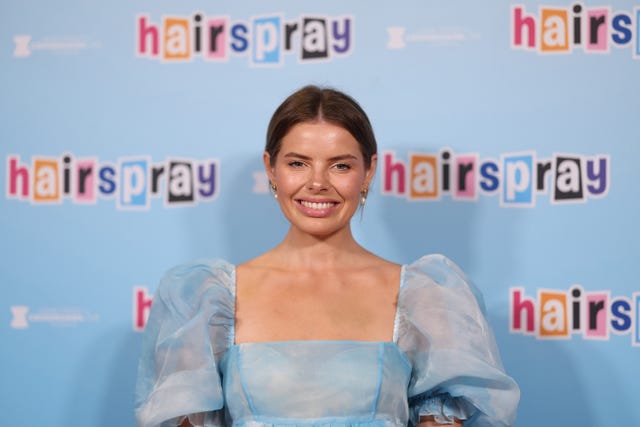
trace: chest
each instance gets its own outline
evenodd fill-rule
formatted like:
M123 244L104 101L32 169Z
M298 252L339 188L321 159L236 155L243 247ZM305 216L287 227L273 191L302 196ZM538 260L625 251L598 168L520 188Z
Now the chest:
M276 341L281 340L346 340L389 341L392 337L396 311L398 286L365 275L346 277L316 277L310 276L295 278L285 276L266 278L256 282L249 282L238 287L236 306L236 342Z

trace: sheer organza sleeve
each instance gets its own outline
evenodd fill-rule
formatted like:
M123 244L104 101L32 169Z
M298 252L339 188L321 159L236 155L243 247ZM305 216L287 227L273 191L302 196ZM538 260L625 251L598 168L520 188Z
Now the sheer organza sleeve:
M234 296L235 267L223 261L209 262L194 262L174 268L164 276L155 294L143 338L136 388L135 411L136 421L140 427L171 427L179 425L187 415L193 426L218 427L223 425L224 402L218 363L229 347L233 336Z
M492 331L485 317L483 301L480 294L457 266L442 255L428 255L410 265L406 266L398 302L398 344L408 356L413 367L408 391L411 423L416 424L422 416L433 416L437 422L445 424L453 422L454 418L465 420L465 427L508 426L514 425L520 391L514 380L505 374Z

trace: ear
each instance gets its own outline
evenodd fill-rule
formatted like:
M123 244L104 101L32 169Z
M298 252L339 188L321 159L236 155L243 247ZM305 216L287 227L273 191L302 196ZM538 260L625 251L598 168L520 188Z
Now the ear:
M377 158L378 160L377 154L375 154L371 156L371 163L369 168L365 173L365 184L366 188L369 188L374 177L377 165Z
M271 157L270 155L266 150L263 154L263 159L264 167L270 182L273 183L275 179L274 170L274 169L271 164Z

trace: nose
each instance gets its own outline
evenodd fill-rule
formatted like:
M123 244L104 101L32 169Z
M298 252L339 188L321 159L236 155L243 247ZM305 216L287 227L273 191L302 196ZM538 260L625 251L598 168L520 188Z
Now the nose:
M317 191L326 190L328 187L328 177L326 171L319 168L317 168L310 171L309 178L307 185L309 190Z

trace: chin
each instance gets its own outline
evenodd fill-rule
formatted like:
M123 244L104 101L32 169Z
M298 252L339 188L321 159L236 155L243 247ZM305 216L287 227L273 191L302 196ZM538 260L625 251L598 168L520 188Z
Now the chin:
M339 227L335 227L300 225L294 225L300 232L320 239L327 238L339 233L344 230L349 228L345 226Z

